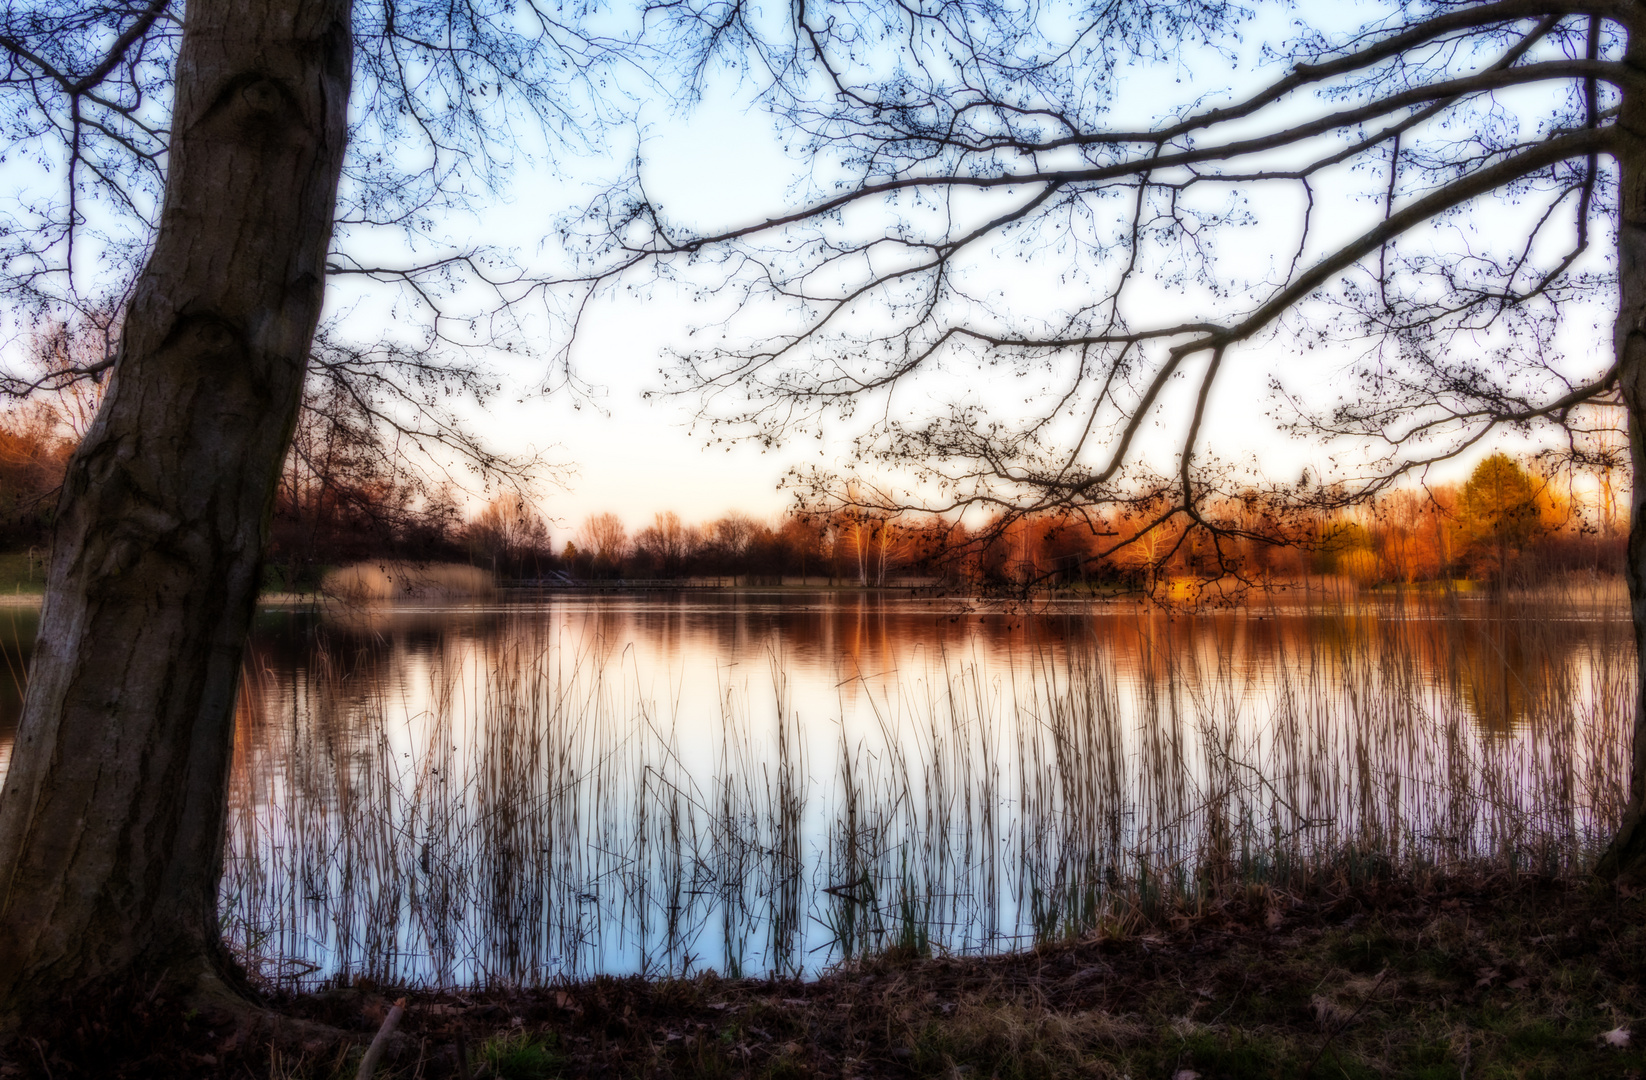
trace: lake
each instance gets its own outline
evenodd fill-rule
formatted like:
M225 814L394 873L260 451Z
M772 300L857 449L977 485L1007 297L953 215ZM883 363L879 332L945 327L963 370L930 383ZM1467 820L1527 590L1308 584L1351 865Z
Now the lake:
M1515 873L1572 873L1594 859L1624 804L1635 677L1628 612L1616 590L1508 602L1468 596L1357 599L1281 594L1226 608L1182 612L1140 602L1003 604L885 593L746 591L558 596L474 604L262 608L240 708L222 903L226 940L259 979L299 987L359 978L428 985L521 984L607 972L815 973L865 951L991 952L1089 932L1239 888L1284 892L1482 865ZM15 678L0 680L0 769L19 708ZM19 672L34 616L17 612L7 670Z

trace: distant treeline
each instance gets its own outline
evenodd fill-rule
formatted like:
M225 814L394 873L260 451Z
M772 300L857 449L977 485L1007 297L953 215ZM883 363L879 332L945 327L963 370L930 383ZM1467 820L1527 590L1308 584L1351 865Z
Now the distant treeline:
M1609 476L1600 476L1578 496L1572 485L1539 476L1524 464L1499 453L1484 460L1464 484L1395 491L1347 510L1311 515L1259 498L1230 499L1202 514L1217 529L1191 528L1181 515L1158 525L1158 509L1146 504L1101 514L1048 514L965 526L935 518L848 508L826 513L793 512L770 525L738 514L702 525L685 525L675 513L657 514L652 524L629 536L615 514L590 517L549 564L580 578L742 575L758 578L825 576L841 584L886 585L915 578L967 587L1112 586L1150 589L1168 580L1230 577L1274 580L1333 574L1367 586L1458 579L1509 583L1553 572L1622 573L1625 539L1618 493Z
M467 516L450 488L406 468L343 409L326 409L320 401L305 411L273 507L269 585L284 588L312 587L326 567L378 558L470 562L506 579L542 579L562 575L585 580L733 577L754 582L808 577L846 585L881 586L917 579L958 587L1018 590L1049 586L1153 588L1165 581L1235 576L1260 580L1334 574L1372 585L1465 578L1501 582L1557 571L1621 572L1626 530L1618 508L1627 502L1608 473L1593 474L1581 490L1499 453L1482 461L1464 484L1394 491L1348 510L1306 516L1254 496L1207 506L1202 516L1219 529L1190 528L1181 515L1159 524L1158 508L1148 506L962 524L929 516L856 508L790 513L770 522L735 513L700 525L663 512L632 535L613 513L590 516L564 543L555 543L537 510L519 494L504 494ZM52 512L76 429L52 402L30 402L0 414L0 545L14 549L48 543Z

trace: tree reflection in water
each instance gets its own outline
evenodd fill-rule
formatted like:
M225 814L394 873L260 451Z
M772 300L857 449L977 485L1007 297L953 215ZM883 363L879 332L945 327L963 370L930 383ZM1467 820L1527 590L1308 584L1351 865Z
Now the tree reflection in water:
M231 944L264 979L301 985L352 977L447 985L530 982L597 971L811 972L867 950L1001 950L1214 899L1219 891L1261 884L1290 891L1467 865L1559 874L1582 870L1608 838L1624 803L1634 660L1625 609L1614 598L1502 601L1408 597L1338 604L1280 599L1193 613L1127 603L1020 611L869 594L741 593L563 599L523 605L270 612L260 623L242 706L222 907Z

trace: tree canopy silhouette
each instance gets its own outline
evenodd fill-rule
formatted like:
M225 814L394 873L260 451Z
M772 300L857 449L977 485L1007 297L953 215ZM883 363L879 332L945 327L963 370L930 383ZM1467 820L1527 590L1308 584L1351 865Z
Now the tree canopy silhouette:
M685 356L680 387L707 394L710 412L772 442L840 411L885 410L859 447L865 461L908 465L916 483L903 493L858 486L865 513L923 504L1082 516L1116 501L1153 509L1157 527L1185 519L1217 544L1251 530L1214 507L1237 504L1247 483L1206 449L1215 389L1285 367L1273 354L1290 340L1368 342L1336 404L1297 399L1283 424L1381 449L1364 474L1286 486L1305 503L1336 506L1476 444L1499 426L1584 425L1591 405L1621 407L1641 461L1646 323L1646 160L1639 71L1646 7L1636 2L1388 2L1363 26L1310 25L1272 36L1266 84L1172 103L1163 78L1130 101L1131 70L1232 58L1251 13L1223 0L1161 0L1087 7L967 0L928 6L860 0L762 10L745 1L654 4L649 24L707 80L725 58L762 76L767 101L811 154L822 191L777 218L710 234L673 225L636 182L601 202L590 277L692 262L721 296L780 301L799 313L793 328ZM103 308L79 283L89 264L129 281L117 350L67 365L51 379L107 378L102 407L67 468L39 640L0 812L0 1031L76 992L166 983L201 1001L233 1001L215 913L233 710L272 500L311 369L348 379L368 406L430 439L451 438L444 395L493 385L452 350L510 339L509 309L545 287L485 250L443 244L433 226L519 157L519 131L583 131L601 98L569 89L608 52L547 5L484 0L34 0L0 15L0 112L13 156L51 167L61 197L17 201L0 239L8 298L41 310ZM395 292L402 307L376 342L316 332L326 291L352 280ZM1646 845L1646 739L1636 737L1631 808L1611 865L1638 871ZM1631 530L1629 566L1638 635L1646 625L1646 531ZM1589 311L1615 324L1610 350L1569 347ZM934 397L911 388L941 367L962 389Z
M0 237L0 292L16 310L55 320L118 312L118 346L0 379L11 394L101 378L103 401L65 471L39 634L0 808L0 1041L66 998L143 993L226 1010L246 1007L220 941L217 906L234 707L276 488L306 394L346 424L376 423L490 466L486 448L456 425L450 401L496 387L468 349L521 344L512 311L544 286L494 251L447 242L442 220L505 175L531 140L583 139L602 119L594 73L611 53L572 23L583 13L493 0L28 0L0 12L0 120L12 159L37 183L8 205ZM376 339L318 325L326 295L380 315Z
M1147 525L1108 539L1134 548L1179 525L1207 541L1214 565L1253 531L1241 510L1254 498L1316 512L1352 504L1479 446L1496 431L1553 432L1568 462L1596 464L1594 431L1627 426L1632 461L1646 453L1646 229L1646 5L1632 1L1422 0L1311 10L1288 23L1266 8L1208 0L1067 6L976 0L926 6L865 2L799 5L778 32L748 3L659 5L678 28L703 32L705 64L718 48L758 57L765 99L806 154L813 186L779 215L717 229L671 219L638 181L609 198L611 274L679 274L740 301L717 337L679 356L673 389L702 395L707 418L769 444L868 415L852 461L861 472L902 478L879 486L808 472L818 502L883 511L984 509L997 523L1047 511L1105 532L1104 506L1147 511ZM1277 478L1218 449L1214 430L1250 429L1259 409L1281 433L1326 441L1337 463ZM1632 805L1606 869L1643 868L1646 700L1637 709ZM1646 537L1637 485L1628 562L1638 638L1646 629ZM1233 423L1219 405L1244 392ZM793 319L772 333L772 303Z

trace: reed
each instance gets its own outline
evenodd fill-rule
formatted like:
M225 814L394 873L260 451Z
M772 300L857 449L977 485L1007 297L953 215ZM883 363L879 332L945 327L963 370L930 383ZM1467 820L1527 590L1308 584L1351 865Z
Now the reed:
M1139 610L1130 652L1104 637L1073 634L1000 663L946 647L886 679L846 678L835 701L795 700L791 661L774 648L767 679L722 685L716 716L686 715L679 695L646 686L630 652L597 631L579 637L526 614L505 615L493 634L396 643L380 663L353 666L325 647L297 674L251 664L241 712L222 903L227 939L253 973L271 984L298 988L366 979L392 985L516 986L614 971L807 974L876 954L987 953L1094 934L1122 934L1238 896L1280 906L1293 896L1442 873L1578 875L1590 867L1625 802L1634 669L1626 621L1591 611L1582 643L1544 607L1504 607L1484 620L1413 598L1406 619L1335 601L1293 616L1254 604L1213 631L1171 611Z
M433 599L491 595L495 589L492 574L479 568L463 564L431 563L397 560L380 560L353 564L328 571L321 580L321 593L325 596L348 601L380 601L409 598Z

